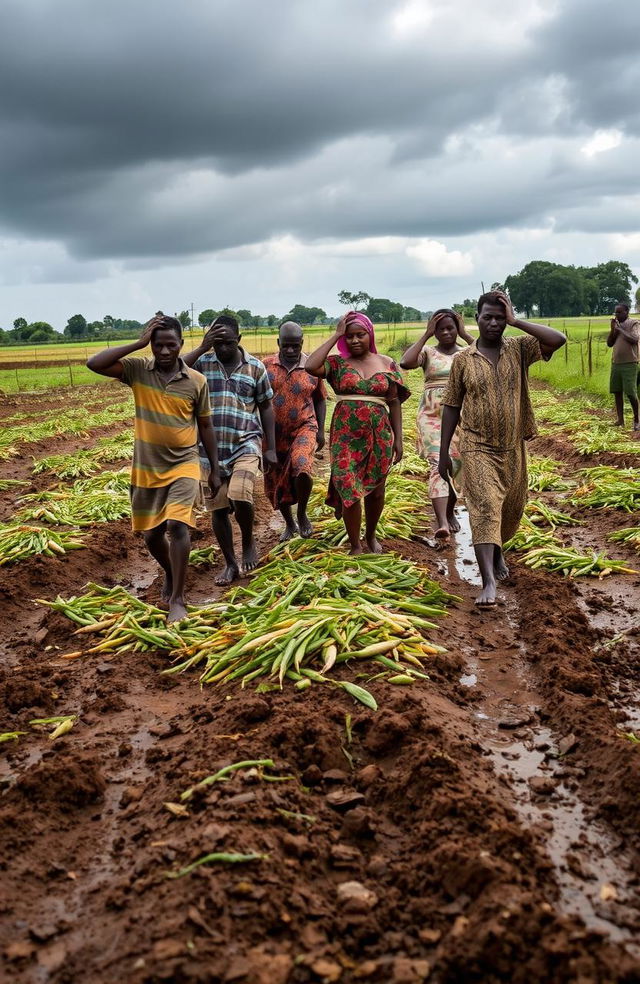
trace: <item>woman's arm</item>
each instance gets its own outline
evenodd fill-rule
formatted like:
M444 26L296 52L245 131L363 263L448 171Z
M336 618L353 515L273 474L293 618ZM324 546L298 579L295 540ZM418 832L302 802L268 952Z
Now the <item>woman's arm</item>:
M422 336L406 350L400 362L400 367L405 370L413 369L419 367L419 359L421 352L429 338L435 334L435 330L438 320L444 315L440 314L432 317L429 321L426 329Z
M389 401L389 412L391 425L394 436L393 451L393 459L394 463L401 462L403 455L403 439L402 408L398 397Z
M439 474L445 481L449 481L449 475L452 470L452 463L450 455L450 444L459 421L461 410L459 406L445 405L442 406L441 427L441 439L438 469Z
M340 338L343 337L346 331L346 316L342 316L337 323L336 329L332 336L318 347L309 355L305 364L305 370L312 375L319 378L325 378L326 374L324 366L326 360L331 350Z
M461 339L465 341L468 346L474 341L474 337L467 331L465 323L463 318L461 314L457 313L458 330L458 334Z

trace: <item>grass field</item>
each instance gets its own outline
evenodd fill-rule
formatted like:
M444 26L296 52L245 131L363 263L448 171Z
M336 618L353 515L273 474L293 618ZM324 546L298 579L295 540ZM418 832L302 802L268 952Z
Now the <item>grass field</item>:
M542 379L565 391L578 390L607 398L610 361L610 353L606 345L609 323L608 318L551 319L548 323L568 334L568 346L549 363L534 366L531 371L532 377ZM6 394L56 388L60 386L98 383L102 380L77 363L104 347L104 342L77 342L62 345L20 346L0 350L0 363L10 367L0 370L0 391ZM424 329L424 324L407 323L399 325L377 325L377 339L380 350L398 356ZM258 356L273 353L277 347L275 330L262 328L244 331L243 342L249 351ZM305 329L305 350L309 352L331 333L331 326L312 326ZM203 336L201 330L186 333L185 348L190 350L199 344ZM48 363L66 361L63 366Z

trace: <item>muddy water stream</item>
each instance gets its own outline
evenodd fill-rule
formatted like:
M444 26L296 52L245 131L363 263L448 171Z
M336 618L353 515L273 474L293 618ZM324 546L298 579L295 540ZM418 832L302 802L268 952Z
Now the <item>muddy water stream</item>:
M498 591L499 603L497 610L484 613L479 617L503 621L495 635L497 645L488 642L486 650L469 649L466 654L467 662L459 683L472 689L477 698L474 707L478 739L498 775L507 777L513 792L513 805L524 826L539 831L556 876L561 911L581 918L589 929L601 931L614 941L624 943L633 954L640 955L640 945L631 925L626 925L627 904L636 880L619 838L601 825L590 820L586 806L579 800L578 785L583 773L571 764L571 753L577 741L571 735L557 735L541 723L539 709L542 701L517 630L522 616L507 587ZM473 552L466 510L458 510L462 530L455 536L455 567L461 579L473 585L479 583Z

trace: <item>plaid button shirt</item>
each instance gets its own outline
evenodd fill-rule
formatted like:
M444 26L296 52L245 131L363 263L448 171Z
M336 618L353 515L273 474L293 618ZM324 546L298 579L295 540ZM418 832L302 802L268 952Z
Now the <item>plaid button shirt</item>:
M261 455L263 433L258 409L259 405L272 399L273 393L264 364L240 347L241 363L229 376L213 351L203 354L192 367L204 375L208 385L211 402L213 424L216 432L221 475L224 479L230 476L235 460L244 455ZM201 447L200 456L203 467L209 468L208 460Z

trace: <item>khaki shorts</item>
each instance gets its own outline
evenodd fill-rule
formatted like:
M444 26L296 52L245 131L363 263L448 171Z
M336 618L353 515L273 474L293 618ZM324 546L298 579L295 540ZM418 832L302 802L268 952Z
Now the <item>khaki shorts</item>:
M233 463L231 476L225 479L214 500L207 479L207 472L202 469L201 494L201 504L207 512L233 509L232 502L236 501L253 502L255 484L261 465L261 458L257 455L243 455Z

